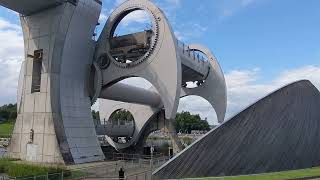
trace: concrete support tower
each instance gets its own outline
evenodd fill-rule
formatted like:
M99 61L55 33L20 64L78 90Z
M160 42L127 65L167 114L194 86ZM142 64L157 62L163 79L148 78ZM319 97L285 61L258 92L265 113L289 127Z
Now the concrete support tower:
M28 3L20 2L9 0L8 1L2 0L0 4L21 13L20 17L24 36L25 56L26 58L22 65L19 83L18 106L18 115L9 150L11 157L18 158L29 161L47 163L65 163L69 164L95 161L105 159L96 137L96 134L90 110L91 102L87 92L86 81L87 73L90 66L94 52L95 41L92 38L99 16L101 8L101 2L98 0L78 0L73 1L57 0L28 0Z

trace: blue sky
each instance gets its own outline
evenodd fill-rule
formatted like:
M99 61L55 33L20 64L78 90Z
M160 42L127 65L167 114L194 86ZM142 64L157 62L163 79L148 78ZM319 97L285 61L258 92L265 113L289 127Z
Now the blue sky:
M243 108L272 91L290 82L300 79L309 79L320 89L320 22L320 0L303 1L299 0L203 0L155 0L154 2L165 12L178 38L187 43L200 43L209 47L218 59L225 74L228 88L228 107L227 118ZM17 14L1 7L0 12L0 83L1 91L0 104L15 102L16 93L17 75L23 56L23 43L19 20ZM211 124L216 123L214 112L206 101L198 98L190 97L181 101L179 110L188 110L208 118ZM146 23L146 17L136 12L121 25L124 31L133 29ZM120 4L123 0L104 0L102 13L100 20L103 24L113 9Z
M319 43L320 37L320 26L319 22L320 16L319 5L320 7L320 1L314 0L303 1L295 0L283 0L279 1L273 0L201 0L201 3L194 0L159 0L155 1L167 14L175 32L178 33L182 40L188 43L198 42L204 44L210 48L218 58L225 72L236 69L261 67L261 73L275 75L284 69L300 67L307 64L315 64L319 65L320 49ZM115 1L105 1L104 13L107 13L114 8Z

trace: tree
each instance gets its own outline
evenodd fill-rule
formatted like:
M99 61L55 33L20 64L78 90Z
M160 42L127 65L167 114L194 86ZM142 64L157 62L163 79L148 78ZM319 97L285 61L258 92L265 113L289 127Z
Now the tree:
M207 131L210 130L210 127L207 120L208 119L202 120L199 114L193 115L189 113L191 112L186 112L182 111L184 112L178 113L177 112L175 125L177 132L182 132L191 133L192 129L193 130Z
M130 121L134 121L134 119L131 113L129 113L131 112L124 109L120 109L116 111L111 114L110 119L114 122L112 123L117 123L119 119L121 123L124 123L126 120L126 122Z
M7 121L15 121L15 120L17 116L17 105L15 104L6 104L0 107L0 119Z

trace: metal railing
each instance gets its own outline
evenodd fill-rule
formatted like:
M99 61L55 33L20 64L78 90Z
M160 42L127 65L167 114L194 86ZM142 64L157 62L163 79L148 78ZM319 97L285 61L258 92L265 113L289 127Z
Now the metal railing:
M103 163L112 163L110 164L104 164L89 166L81 168L65 170L55 173L50 173L39 175L23 177L1 177L0 175L0 180L58 180L81 179L119 179L118 174L120 168L124 169L127 173L124 179L134 180L138 180L142 179L144 180L151 179L152 171L154 170L170 159L166 156L161 157L151 157L150 159L146 158L145 159L141 158L134 159L128 160L120 160L116 161L102 162Z
M8 157L7 152L8 151L4 148L0 146L0 159L3 158L7 158Z
M179 40L177 40L177 43L178 47L182 49L182 53L185 54L190 57L194 60L198 61L198 62L203 64L208 63L208 59L201 54L200 52L190 49L189 45L188 45L183 42Z
M166 156L165 156L161 153L156 153L151 156L152 155L145 155L135 154L119 153L105 153L105 156L106 160L116 161L119 160L126 160L143 159L151 159L151 158L155 159L164 157L168 157Z
M141 173L134 174L127 176L125 176L125 180L151 180L152 178L152 171L148 170L150 171L139 172Z

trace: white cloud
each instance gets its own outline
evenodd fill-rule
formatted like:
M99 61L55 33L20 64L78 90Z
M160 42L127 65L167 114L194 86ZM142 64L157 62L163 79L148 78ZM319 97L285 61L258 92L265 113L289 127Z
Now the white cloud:
M248 70L235 70L228 72L225 76L227 85L228 99L228 104L226 117L227 119L239 112L241 110L265 96L270 93L292 82L304 79L310 80L319 90L320 88L320 66L310 66L312 65L294 69L286 70L282 72L275 78L270 81L266 82L261 82L260 77L260 72L261 73L259 68ZM207 117L211 124L217 124L217 120L215 112L209 103L205 100L201 98L194 96L184 98L180 102L179 111L190 111L195 114L200 114L202 118Z
M108 17L108 15L106 13L102 12L99 17L99 22L103 22L107 21Z
M196 29L196 32L198 30L202 32L205 32L209 29L205 26L201 25L197 23L195 23L194 25L193 23L193 28L191 29Z
M161 9L169 20L169 21L172 25L176 25L177 24L176 19L177 21L177 13L182 4L181 1L182 0L157 0L154 2L158 5L157 6L161 8Z
M126 27L132 23L141 23L139 24L145 23L149 23L150 19L150 15L146 11L142 10L138 10L134 11L130 13L122 19L122 20L120 24L121 25L125 27Z
M228 106L227 117L229 117L258 99L288 83L301 79L309 79L320 89L320 66L305 66L299 68L286 70L282 72L276 77L267 82L261 82L260 78L261 74L260 69L238 70L234 70L225 74L228 88ZM0 91L0 104L2 104L16 101L16 91L20 66L23 56L23 41L21 29L19 25L13 24L4 19L0 18ZM202 99L193 96L181 100L179 110L188 110L194 113L199 113L203 118L208 116L210 123L216 123L216 116L209 103ZM136 11L125 18L125 25L134 22L142 23L147 21L147 16L141 11ZM225 13L230 15L242 8L248 7L261 0L241 0L240 3L236 3L236 7L231 7L230 12ZM174 8L169 6L169 4L178 5L182 2L173 0L168 0L161 2L163 7L172 15L174 20L175 13ZM189 33L182 33L182 31L174 31L179 40L186 40L195 36L194 31ZM201 32L205 32L207 29L199 24L189 24L194 28L188 28ZM145 86L143 80L135 79L131 82L140 86ZM107 12L99 16L102 21L107 19ZM124 1L122 0L117 0L118 5ZM228 11L228 5L224 10Z
M286 70L282 72L274 79L268 82L263 83L259 82L259 69L248 70L236 71L232 71L226 75L227 86L228 90L228 107L227 118L249 105L268 94L281 87L292 82L304 79L310 80L319 90L320 88L320 66L305 66L303 67L294 69Z
M265 1L263 0L225 0L227 1L223 1L219 8L221 12L220 13L220 20L224 19L224 18L232 16L239 11L240 11L246 8L262 1Z
M121 81L121 83L123 83L128 84L133 86L142 88L146 89L150 89L152 86L152 84L148 81L142 78L136 77L130 77L132 78L128 78Z
M176 37L179 41L185 41L187 38L184 34L179 31L175 31L174 33Z
M320 66L310 66L312 65L294 69L286 70L282 72L275 78L267 82L261 82L261 72L259 68L256 68L248 70L234 70L229 72L225 75L227 87L228 97L228 104L227 108L226 119L227 119L239 112L241 110L265 96L270 93L286 85L295 81L305 79L309 80L320 90ZM209 102L202 98L197 96L188 96L180 100L178 111L189 111L193 114L199 114L203 119L207 118L210 124L218 124L217 119L215 111L211 106ZM152 86L149 82L141 78L131 78L121 81L124 83L148 89Z
M0 104L8 103L12 103L16 102L16 98L18 79L20 67L23 57L23 38L20 26L13 24L2 18L0 18L0 76Z
M117 6L121 4L127 0L116 0L115 2L115 6Z
M241 0L241 5L244 7L246 7L254 3L255 3L256 0Z
M180 6L181 5L181 1L179 0L164 0L172 6Z
M191 40L194 41L194 39L202 38L203 37L205 33L208 29L206 26L198 24L199 23L185 23L187 24L183 24L179 25L179 30L174 31L174 33L177 39L184 42L191 41Z
M320 89L320 66L316 66L308 65L310 66L305 66L301 68L290 70L284 71L280 74L279 78L275 79L274 83L278 85L285 84L289 83L293 81L303 79L307 79L314 83L315 86L319 89Z

